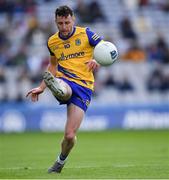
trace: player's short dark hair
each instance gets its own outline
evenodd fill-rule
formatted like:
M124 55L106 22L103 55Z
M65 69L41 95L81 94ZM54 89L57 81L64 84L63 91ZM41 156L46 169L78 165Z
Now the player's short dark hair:
M59 16L63 16L66 17L70 15L73 16L73 10L69 7L65 5L63 6L61 6L56 9L55 13L55 17Z

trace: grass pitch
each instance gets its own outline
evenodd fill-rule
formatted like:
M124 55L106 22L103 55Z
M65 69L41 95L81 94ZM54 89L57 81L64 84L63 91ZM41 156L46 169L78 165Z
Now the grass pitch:
M146 179L150 178L155 179L159 178L169 179L169 130L153 131L124 131L112 130L114 131L98 132L79 132L77 144L73 150L66 165L61 174L48 174L47 169L53 162L60 149L59 144L62 137L62 133L34 133L12 134L0 134L0 178L7 179L25 179L29 178L38 179L107 179L121 179L125 178L132 179L130 178L140 179L138 178Z

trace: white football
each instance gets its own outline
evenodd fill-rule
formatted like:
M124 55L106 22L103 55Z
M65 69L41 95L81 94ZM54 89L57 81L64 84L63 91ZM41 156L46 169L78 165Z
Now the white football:
M118 56L118 52L116 46L112 43L107 41L103 41L101 42L95 46L94 51L94 58L100 65L104 66L108 66L112 64L116 61Z

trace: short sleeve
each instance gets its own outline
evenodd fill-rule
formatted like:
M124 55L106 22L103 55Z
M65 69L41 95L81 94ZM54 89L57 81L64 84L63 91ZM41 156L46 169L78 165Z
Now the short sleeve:
M86 33L88 37L89 43L91 46L95 46L104 38L101 37L97 34L92 31L88 28L86 28Z

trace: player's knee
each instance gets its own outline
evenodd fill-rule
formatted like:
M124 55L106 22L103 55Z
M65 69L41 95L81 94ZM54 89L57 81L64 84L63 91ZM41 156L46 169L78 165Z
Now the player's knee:
M72 95L72 90L68 84L66 87L65 93L63 98L64 100L68 100Z
M65 139L68 141L75 141L76 135L74 132L66 132L65 135Z
M71 96L72 94L72 90L70 86L65 82L62 80L60 79L58 80L63 92L63 93L64 94L59 97L58 98L64 101L68 100Z

